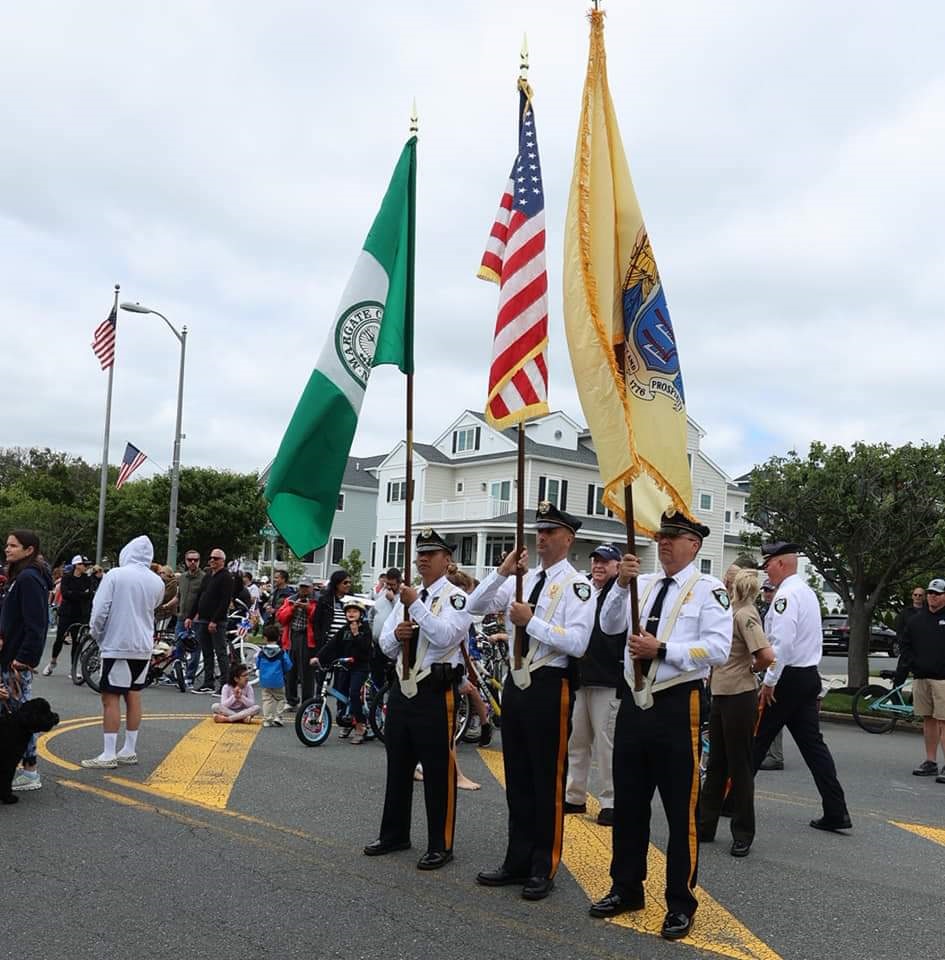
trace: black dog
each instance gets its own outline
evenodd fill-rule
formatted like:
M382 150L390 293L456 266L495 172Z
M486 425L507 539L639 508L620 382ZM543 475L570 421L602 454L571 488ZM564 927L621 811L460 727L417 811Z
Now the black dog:
M12 784L17 767L26 749L31 736L35 733L48 732L59 723L59 715L52 710L48 701L42 698L36 698L27 702L10 714L0 708L0 799L5 804L17 803L19 798L12 792Z

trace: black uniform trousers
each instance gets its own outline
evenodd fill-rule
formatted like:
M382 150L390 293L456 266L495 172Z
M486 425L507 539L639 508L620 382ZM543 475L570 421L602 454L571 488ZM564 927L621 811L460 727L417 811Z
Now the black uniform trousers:
M824 815L829 820L836 820L848 815L844 794L837 777L835 763L820 731L817 701L821 690L821 681L817 666L801 667L786 666L775 688L775 702L768 705L763 712L753 746L753 768L758 770L776 734L786 726L796 743L812 775L822 800Z
M681 684L654 694L652 708L643 711L635 704L629 691L625 689L617 717L614 740L614 816L611 872L613 891L630 900L643 896L650 836L651 805L654 792L658 789L669 827L665 894L668 911L692 916L698 906L693 891L697 882L698 852L697 820L700 783L699 771L701 680Z
M397 680L389 694L384 732L387 763L385 798L380 834L381 841L396 843L409 841L415 768L418 761L423 767L423 784L428 830L427 851L432 852L452 851L454 837L456 804L456 767L453 749L456 702L455 688L450 684L446 689L431 676L419 683L416 697L404 697Z
M702 791L699 830L705 836L714 838L726 794L726 784L731 780L731 787L726 807L731 809L731 832L733 839L751 843L755 833L753 743L757 711L757 691L750 691L729 695L713 695L711 703L709 726L709 741L711 745L706 776Z
M513 875L531 877L553 877L560 861L563 841L564 807L573 696L567 668L543 667L531 673L530 687L520 690L508 675L504 688L502 702L502 739L507 802L509 813L508 842L504 866Z

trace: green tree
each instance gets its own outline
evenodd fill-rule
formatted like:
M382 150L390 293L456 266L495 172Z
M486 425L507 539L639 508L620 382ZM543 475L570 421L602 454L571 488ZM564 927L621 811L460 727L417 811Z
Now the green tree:
M754 470L745 516L763 531L766 540L796 541L821 576L841 596L849 615L850 637L848 660L849 685L858 687L868 681L869 624L889 596L904 590L921 573L943 565L945 558L945 440L936 445L926 444L894 448L887 444L855 444L851 449L814 442L805 458L792 451L783 457L774 457Z
M364 561L358 548L353 548L347 557L343 558L340 562L340 567L348 573L352 581L352 593L359 593L363 591L362 577L364 566Z

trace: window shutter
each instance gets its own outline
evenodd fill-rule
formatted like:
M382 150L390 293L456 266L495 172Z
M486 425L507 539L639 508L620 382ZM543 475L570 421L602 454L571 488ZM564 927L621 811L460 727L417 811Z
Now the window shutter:
M382 552L383 564L387 567L392 566L389 562L388 547L388 542L389 538L386 534L383 539L383 547Z
M479 450L480 444L481 429L478 425L475 429L475 437L474 450Z
M538 494L538 501L540 502L545 499L546 487L546 479L543 475L539 477Z
M457 439L458 435L455 430L452 435L452 453L455 454L457 449Z
M559 510L567 510L567 503L568 481L566 480L562 479L560 485L560 499Z
M588 484L587 493L587 516L593 516L595 512L596 500L596 490L594 484Z
M386 499L388 503L391 502L392 492L392 483L389 481L387 484L387 490Z

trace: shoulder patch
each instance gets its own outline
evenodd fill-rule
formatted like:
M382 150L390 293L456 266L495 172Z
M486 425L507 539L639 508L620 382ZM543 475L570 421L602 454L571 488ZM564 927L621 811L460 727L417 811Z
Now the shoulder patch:
M459 611L465 609L467 598L465 594L461 592L452 593L449 599L449 603L455 610Z
M712 590L712 595L723 609L728 610L730 606L730 599L726 590L723 587Z
M777 599L774 603L774 609L776 613L781 614L786 610L788 603L787 597L782 597Z
M591 596L591 588L588 583L579 581L572 584L575 595L583 602L585 602L589 600Z

